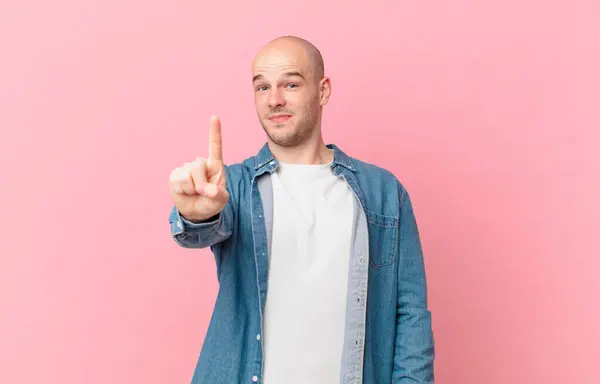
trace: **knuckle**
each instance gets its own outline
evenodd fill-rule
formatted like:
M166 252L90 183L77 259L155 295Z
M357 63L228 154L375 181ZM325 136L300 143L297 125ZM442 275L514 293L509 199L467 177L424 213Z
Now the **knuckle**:
M184 170L189 172L190 171L197 169L201 169L203 166L205 162L205 160L199 158L194 161L184 163L183 167L182 167Z
M190 175L188 171L182 170L181 171L177 173L173 179L174 182L179 183L184 183L190 180Z
M178 179L178 175L181 173L181 169L180 167L176 167L178 168L173 169L170 174L169 176L169 180L170 182L174 182Z

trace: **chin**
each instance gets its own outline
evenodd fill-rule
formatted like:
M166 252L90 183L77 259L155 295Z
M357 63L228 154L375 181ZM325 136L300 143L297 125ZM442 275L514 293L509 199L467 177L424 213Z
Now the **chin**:
M268 120L263 126L265 130L272 134L283 137L293 136L296 131L297 131L297 127L293 124L287 121L285 122L276 122Z
M293 145L297 142L297 138L296 135L292 132L285 132L287 133L279 132L269 132L268 136L273 143L284 147Z

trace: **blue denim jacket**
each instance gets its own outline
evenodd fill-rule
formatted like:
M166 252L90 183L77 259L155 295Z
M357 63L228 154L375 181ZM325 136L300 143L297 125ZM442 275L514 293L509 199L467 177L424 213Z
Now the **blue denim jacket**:
M409 195L395 176L386 170L350 157L334 145L329 144L335 155L331 166L334 174L345 179L356 195L348 285L347 310L340 384L371 384L434 383L434 344L430 312L428 308L425 269L419 234ZM272 223L272 195L270 176L277 168L278 164L266 143L257 155L236 164L226 166L227 184L230 199L221 213L206 223L196 224L185 220L174 207L169 217L172 235L176 243L185 248L210 248L215 257L219 290L212 316L191 384L213 384L262 383L263 347L261 338L267 287L268 260Z

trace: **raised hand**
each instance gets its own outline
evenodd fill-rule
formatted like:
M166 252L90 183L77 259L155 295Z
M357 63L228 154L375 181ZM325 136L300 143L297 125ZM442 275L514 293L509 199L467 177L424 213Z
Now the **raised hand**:
M209 145L208 158L197 157L195 161L187 163L180 167L175 168L170 175L169 182L170 193L174 203L180 214L185 218L193 222L199 222L210 218L221 212L228 201L229 197L226 187L226 175L222 155L221 125L218 116L213 116L210 121L209 134Z

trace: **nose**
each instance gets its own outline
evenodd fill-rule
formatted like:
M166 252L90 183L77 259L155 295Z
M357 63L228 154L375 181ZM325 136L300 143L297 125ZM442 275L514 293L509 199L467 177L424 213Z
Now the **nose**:
M272 89L269 96L269 107L273 109L275 109L284 106L286 102L282 92L279 88L272 88Z

